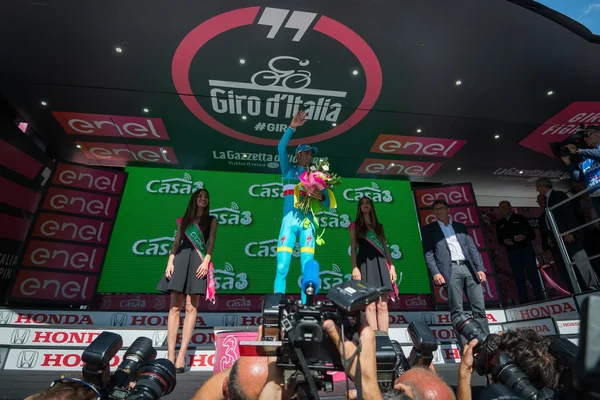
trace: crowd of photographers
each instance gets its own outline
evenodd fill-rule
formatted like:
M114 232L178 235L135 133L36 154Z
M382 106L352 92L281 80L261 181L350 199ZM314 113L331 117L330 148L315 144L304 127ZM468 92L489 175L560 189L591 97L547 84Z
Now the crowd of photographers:
M493 373L488 370L495 362L489 359L477 360L478 339L471 340L463 350L455 392L434 369L433 365L414 365L406 371L402 371L389 382L382 381L377 362L376 334L368 325L360 331L360 351L356 357L352 357L356 352L357 346L354 341L344 338L339 327L331 319L323 322L323 329L334 343L342 358L345 353L347 375L362 392L359 398L356 388L349 390L345 398L352 399L361 398L365 400L472 400L471 377L474 372ZM192 397L196 400L241 400L256 399L283 400L294 398L294 392L286 388L284 370L276 365L277 356L240 357L232 367L212 376ZM533 386L537 389L558 387L562 366L549 351L551 339L539 336L532 329L516 331L509 331L499 335L491 335L483 339L492 350L491 359L501 352L507 353L517 367L526 375ZM56 380L50 388L25 400L88 400L106 398L99 394L97 389L85 381L77 379L62 378ZM140 398L157 399L165 392L158 390ZM262 335L262 327L259 327L259 339ZM132 389L136 384L128 384Z

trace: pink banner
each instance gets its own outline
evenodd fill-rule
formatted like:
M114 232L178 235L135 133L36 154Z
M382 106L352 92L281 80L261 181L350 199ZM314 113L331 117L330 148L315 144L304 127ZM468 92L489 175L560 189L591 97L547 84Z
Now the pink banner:
M477 227L478 228L469 228L467 229L469 234L473 239L474 242L478 249L484 249L486 248L486 244L484 238L483 232L481 228Z
M554 158L548 143L563 141L569 136L575 133L580 129L579 125L582 123L585 125L600 124L600 102L574 102L538 127L536 130L520 142L522 146Z
M146 163L171 164L179 164L173 148L165 146L157 146L137 145L121 143L87 142L76 141L76 144L81 146L81 150L87 159L97 161L104 165L119 166L125 166L132 161Z
M119 199L119 197L87 192L70 190L57 187L51 187L47 194L43 205L43 209L49 211L60 212L112 219L116 217Z
M105 251L105 247L95 247L87 245L78 245L55 242L35 240L30 240L21 265L27 266L86 272L91 273L100 273L104 257Z
M126 174L114 172L104 169L91 168L83 166L65 163L61 163L58 167L52 181L53 185L67 186L73 189L83 189L110 194L118 194L122 193L124 187Z
M376 153L419 156L440 157L452 158L468 141L462 140L442 138L438 138L419 136L405 136L380 134L370 151Z
M113 222L55 214L45 213L41 213L38 218L32 235L33 237L94 244L107 244L112 228Z
M41 302L45 300L78 303L86 303L91 301L96 285L98 279L98 275L89 275L53 272L46 272L34 270L21 269L18 274L15 284L12 290L11 297L25 299L34 299Z
M476 205L464 207L465 206L450 207L449 212L451 220L464 224L469 227L474 226L480 225ZM424 225L434 222L437 220L435 216L431 207L419 210L419 216L420 222Z
M116 311L168 311L170 299L168 295L158 294L100 294L94 299L93 309ZM200 301L198 311L241 312L245 311L258 312L262 312L264 295L218 295L214 305L209 302L204 301ZM430 295L411 295L401 294L399 298L396 302L389 302L389 306L390 310L404 310L417 311L432 310L433 306ZM317 300L325 300L326 295L318 295ZM289 295L289 298L299 299L299 296Z
M451 206L466 205L475 203L475 199L470 185L464 184L463 185L449 186L443 186L438 188L418 189L414 191L418 208L431 208L435 200L444 200Z
M34 179L40 172L43 166L43 164L34 158L0 138L0 165L1 165L29 179Z
M117 137L122 137L132 139L155 139L168 140L169 138L163 122L160 118L152 118L125 116L90 114L63 112L52 112L54 116L62 126L66 133L70 134L94 136Z
M422 226L438 221L433 213L432 206L436 200L445 200L449 206L449 212L451 221L462 223L467 226L468 232L479 251L488 280L483 285L486 302L500 302L501 298L496 285L495 269L487 249L486 236L483 231L475 198L471 184L463 183L464 184L448 185L414 190L415 201L418 209L419 221ZM435 304L447 305L447 297L442 287L433 286L433 300Z
M507 256L505 247L499 244L497 239L495 226L497 221L501 218L498 207L480 207L479 210L482 216L484 232L487 238L491 256L496 268L496 273L503 299L507 305L515 305L519 303L518 298L518 292L510 265ZM514 210L528 219L536 234L536 238L533 243L537 258L540 264L545 265L553 261L551 253L544 251L541 247L541 242L539 230L539 216L542 212L542 209L538 207L519 207ZM567 287L561 280L554 263L544 270L553 280L563 287ZM529 298L534 298L533 294L533 290L528 280L526 283ZM561 295L550 290L548 294L552 297Z
M357 172L358 173L362 173L384 175L417 176L432 176L444 163L397 160L371 159L364 159Z

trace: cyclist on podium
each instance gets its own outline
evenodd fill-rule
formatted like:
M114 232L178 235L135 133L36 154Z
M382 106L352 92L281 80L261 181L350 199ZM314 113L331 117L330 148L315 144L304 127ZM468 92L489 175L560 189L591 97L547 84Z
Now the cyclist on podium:
M277 254L277 268L274 289L274 293L286 293L286 278L288 273L294 247L299 237L300 248L301 274L307 262L314 259L315 247L315 228L313 215L306 215L295 207L294 189L300 181L299 177L310 166L313 156L318 152L317 148L301 143L296 149L297 165L291 166L286 148L293 133L306 122L306 112L300 109L293 118L289 126L284 133L278 145L278 152L283 182L283 193L284 203L282 224L278 239ZM308 195L322 202L323 208L329 208L329 199L326 190L320 191L313 187L308 193L300 191L301 197ZM307 216L310 221L308 227L304 227L304 221ZM302 304L307 300L302 292Z

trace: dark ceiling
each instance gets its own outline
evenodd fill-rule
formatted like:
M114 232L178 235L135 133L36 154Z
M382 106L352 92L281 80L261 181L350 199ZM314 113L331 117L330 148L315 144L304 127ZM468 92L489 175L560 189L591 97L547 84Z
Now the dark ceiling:
M312 120L296 132L293 143L312 142L343 176L374 177L429 182L472 181L479 196L534 197L533 180L542 173L561 178L562 165L549 155L547 143L563 139L571 131L551 125L600 122L600 49L599 38L577 23L533 2L496 0L463 0L442 2L434 0L306 0L302 2L222 0L184 1L21 1L3 0L0 33L3 61L0 65L0 92L48 143L48 149L58 158L98 165L133 165L277 173L274 157L282 124L288 124L295 104L306 101L313 113Z

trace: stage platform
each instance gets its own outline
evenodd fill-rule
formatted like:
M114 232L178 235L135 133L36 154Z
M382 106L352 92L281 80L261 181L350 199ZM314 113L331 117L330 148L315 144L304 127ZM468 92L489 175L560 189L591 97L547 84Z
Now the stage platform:
M0 399L21 399L25 396L43 388L54 378L65 372L75 377L81 370L81 353L103 331L111 331L123 336L123 348L114 359L111 369L115 369L128 346L139 336L151 338L158 353L156 358L166 358L167 313L161 312L114 312L110 311L21 309L3 308L0 312L0 368L2 368L0 385L3 389ZM194 334L187 355L186 373L178 376L179 384L172 398L187 398L210 376L216 363L215 338L242 331L255 332L262 316L257 312L205 312L199 313ZM505 309L488 309L488 318L492 333L511 329L532 328L541 335L566 337L577 345L578 341L580 305L588 294L576 296L571 296ZM454 385L460 356L447 311L391 311L390 316L390 337L400 342L406 354L410 353L412 345L406 329L411 321L425 322L430 326L439 343L434 362L438 370L450 385ZM344 388L343 382L338 382L337 387ZM484 380L478 381L478 385L486 385Z

